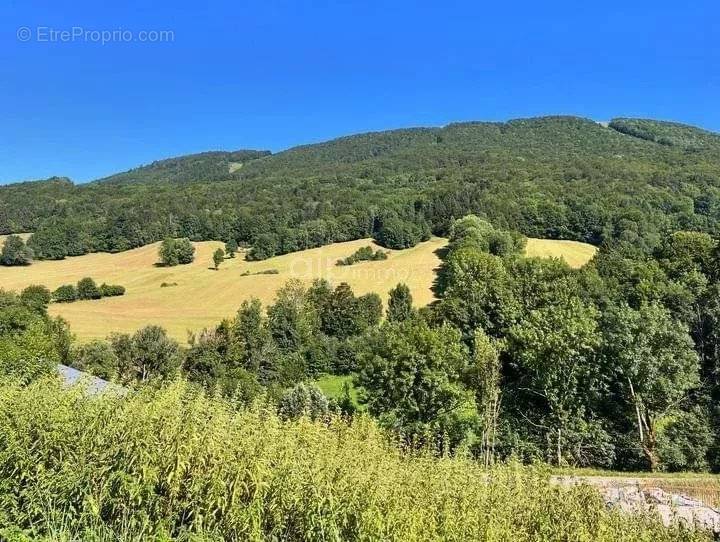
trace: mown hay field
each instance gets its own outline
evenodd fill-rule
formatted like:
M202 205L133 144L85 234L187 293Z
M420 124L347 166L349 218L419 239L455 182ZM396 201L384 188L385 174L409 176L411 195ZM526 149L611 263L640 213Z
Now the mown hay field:
M594 257L598 247L589 244L576 241L528 238L526 248L526 255L532 257L554 257L563 259L572 267L577 268L581 267Z
M98 253L56 261L38 261L27 267L0 267L0 289L19 290L31 284L42 284L53 290L62 284L73 283L90 275L97 283L120 284L127 288L125 296L63 304L51 304L50 313L66 318L80 341L106 337L110 332L132 332L146 325L153 324L164 326L172 337L184 342L189 331L196 332L234 314L244 300L257 296L265 305L272 302L278 289L294 277L308 284L315 278L325 278L335 285L346 281L358 295L375 291L385 300L390 289L400 282L405 282L410 287L416 305L423 306L434 300L432 287L440 261L438 253L448 241L442 238L434 238L411 249L389 252L388 260L363 262L350 266L335 266L337 260L349 256L359 248L368 245L378 248L369 238L331 245L276 257L258 262L246 262L241 252L233 259L226 259L217 271L212 268L212 255L222 242L196 242L196 260L191 264L168 268L156 266L159 243L116 254ZM591 258L595 250L592 246L574 242L528 239L527 255L564 257L569 264L579 266ZM268 270L277 270L277 274L254 274Z
M19 234L14 234L19 236L25 241L27 241L32 234L30 233L17 233ZM1 248L8 236L9 235L0 235L0 246Z

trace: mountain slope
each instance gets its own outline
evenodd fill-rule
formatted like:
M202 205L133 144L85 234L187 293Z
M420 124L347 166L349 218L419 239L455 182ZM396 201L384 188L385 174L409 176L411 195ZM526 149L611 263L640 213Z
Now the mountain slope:
M642 119L618 118L609 122L609 127L628 135L667 146L674 146L692 150L700 150L705 149L709 150L720 151L720 135L718 134L680 123Z
M275 154L206 153L162 161L86 185L65 187L53 198L36 185L0 187L0 231L37 231L31 242L40 257L58 257L91 251L119 251L156 241L167 235L186 236L196 240L233 238L262 248L259 258L374 235L392 225L396 237L408 236L410 244L427 228L441 235L452 218L476 212L504 228L517 229L532 237L563 238L595 243L624 241L644 249L656 245L665 233L677 229L695 229L720 233L720 157L715 134L683 125L632 119L616 119L607 127L586 118L555 116L496 123L480 122L457 123L440 128L416 128L355 135L313 145L305 145ZM29 204L25 210L17 204L24 198ZM12 192L11 204L4 202Z
M161 181L168 182L182 182L212 180L219 180L230 177L232 173L250 161L270 155L270 151L240 150L231 152L213 151L176 157L157 161L145 166L141 166L128 171L100 179L94 182L108 182L112 183Z

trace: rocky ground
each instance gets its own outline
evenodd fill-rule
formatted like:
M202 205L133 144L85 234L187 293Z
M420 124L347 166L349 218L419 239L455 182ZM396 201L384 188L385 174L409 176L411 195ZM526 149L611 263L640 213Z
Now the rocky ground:
M711 530L720 536L720 511L698 499L680 493L667 491L652 484L657 480L638 478L580 476L558 476L553 478L555 482L564 485L584 483L597 487L603 496L608 507L616 508L628 513L658 513L666 525L679 521L689 526Z

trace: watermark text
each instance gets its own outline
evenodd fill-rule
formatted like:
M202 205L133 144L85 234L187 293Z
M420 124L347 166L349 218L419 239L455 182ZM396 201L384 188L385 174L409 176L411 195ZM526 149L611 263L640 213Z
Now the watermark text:
M55 28L47 26L38 26L33 28L26 26L17 28L16 35L18 41L25 42L52 43L89 43L103 45L114 43L167 43L175 41L175 34L173 30L163 29L138 30L118 29L90 29L79 26L75 26L68 28Z

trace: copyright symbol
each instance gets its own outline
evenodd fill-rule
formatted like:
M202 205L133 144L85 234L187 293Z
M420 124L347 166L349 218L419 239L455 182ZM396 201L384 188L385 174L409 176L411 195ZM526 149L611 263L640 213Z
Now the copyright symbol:
M32 37L32 33L30 28L26 27L19 27L16 33L18 41L25 42L30 41Z

